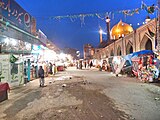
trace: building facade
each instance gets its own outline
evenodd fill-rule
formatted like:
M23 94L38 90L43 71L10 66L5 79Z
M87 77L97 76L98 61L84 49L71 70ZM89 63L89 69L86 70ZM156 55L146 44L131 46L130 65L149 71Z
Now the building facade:
M58 50L58 49L52 42L47 39L47 37L41 30L37 31L36 26L36 19L27 12L14 0L1 0L0 3L0 78L3 77L3 79L0 79L0 82L7 82L12 86L16 86L24 84L27 81L37 78L37 76L38 66L46 59L45 54L48 49L50 49L53 51ZM46 54L50 54L52 53L48 53ZM52 56L54 55L49 55Z
M84 51L83 55L84 53L84 59L88 60L93 59L93 56L95 52L95 48L90 44L85 44L83 48L83 53Z
M158 20L155 19L151 20L145 24L141 26L135 30L132 30L131 26L127 25L126 26L123 24L127 24L120 21L120 23L122 25L118 25L119 23L112 28L111 32L112 40L111 40L112 42L105 47L103 48L101 48L95 52L94 57L96 59L103 59L107 58L111 56L118 56L125 55L142 50L155 50L156 42L156 25L157 21ZM114 32L113 30L114 28Z
M36 22L32 22L33 19L32 16L21 7L13 0L5 0L0 2L0 40L0 44L1 48L0 52L5 53L23 54L27 53L31 53L32 48L32 44L34 44L39 45L40 43L39 39L36 37L34 31L36 31L35 25L36 27Z

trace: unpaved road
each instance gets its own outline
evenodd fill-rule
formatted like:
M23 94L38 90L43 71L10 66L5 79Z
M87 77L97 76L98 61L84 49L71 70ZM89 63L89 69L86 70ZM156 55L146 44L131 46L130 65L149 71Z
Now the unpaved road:
M46 79L46 83L49 86L42 88L38 87L37 81L34 81L28 85L24 87L14 90L9 93L9 100L4 102L0 103L0 120L121 120L125 119L128 120L132 119L141 120L159 120L160 116L160 101L154 99L160 97L159 91L159 87L151 85L140 83L133 78L121 77L115 77L111 74L105 72L101 72L94 70L80 70L70 69L57 75L57 77L64 76L72 76L72 78L61 80L50 79Z

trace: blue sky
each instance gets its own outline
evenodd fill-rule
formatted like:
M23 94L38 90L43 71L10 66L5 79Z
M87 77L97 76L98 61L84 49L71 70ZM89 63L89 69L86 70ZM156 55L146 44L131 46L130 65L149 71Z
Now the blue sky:
M125 22L133 25L133 29L138 27L137 23L138 23L142 24L148 14L145 10L140 12L139 14L135 14L132 16L126 16L121 13L117 13L116 11L130 9L130 10L141 7L141 0L16 0L24 9L37 19L37 28L41 29L48 37L54 43L60 48L67 47L75 48L81 51L83 50L83 45L89 43L93 44L94 46L98 46L99 42L99 36L98 29L99 31L99 26L101 26L103 30L106 30L106 25L105 20L100 19L96 17L85 17L84 20L80 20L80 18L74 19L66 18L58 19L60 20L51 19L49 18L53 18L56 16L72 15L77 14L75 15L90 13L100 13L113 12L114 14L115 15L110 15L111 21L111 27L117 23L120 19ZM156 4L156 0L143 0L148 6L153 5L151 4ZM152 18L156 17L156 13L155 12L154 14L149 16ZM106 35L103 35L104 39L106 39Z

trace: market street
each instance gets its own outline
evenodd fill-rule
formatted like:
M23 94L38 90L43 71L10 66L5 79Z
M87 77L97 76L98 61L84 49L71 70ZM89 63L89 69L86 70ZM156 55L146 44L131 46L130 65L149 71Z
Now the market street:
M33 119L42 120L96 120L107 120L111 119L114 120L125 119L148 120L159 120L160 116L159 112L160 108L160 88L152 84L142 83L135 78L129 78L124 76L116 77L113 74L102 71L98 71L97 69L92 69L78 70L74 68L69 68L65 71L57 74L53 77L45 78L47 87L41 88L39 86L38 80L32 81L25 86L11 90L9 94L9 100L0 103L0 120L29 120Z

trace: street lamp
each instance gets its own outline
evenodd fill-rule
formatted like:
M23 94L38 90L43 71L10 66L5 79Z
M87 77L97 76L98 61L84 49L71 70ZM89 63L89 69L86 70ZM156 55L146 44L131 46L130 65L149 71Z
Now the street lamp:
M103 32L102 28L101 30L100 28L99 33L102 34Z
M80 51L76 51L77 58L79 59L80 57Z
M99 32L100 36L100 43L104 42L103 41L102 34L103 34L103 30L100 28Z

